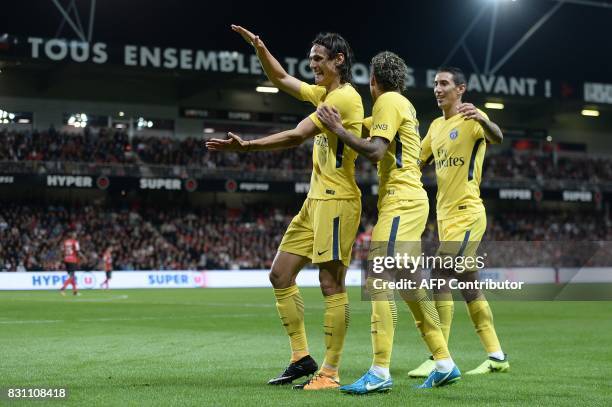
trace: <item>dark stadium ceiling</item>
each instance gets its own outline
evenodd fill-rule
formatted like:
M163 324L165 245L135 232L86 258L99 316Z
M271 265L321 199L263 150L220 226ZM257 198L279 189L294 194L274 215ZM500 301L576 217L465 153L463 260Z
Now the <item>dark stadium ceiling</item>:
M497 11L496 26L489 67L493 67L509 53L508 62L499 65L498 74L509 75L586 80L610 82L612 71L612 47L609 31L612 20L612 1L566 0L477 0L377 1L369 3L339 2L322 2L184 1L105 0L96 2L92 40L114 44L131 44L200 49L246 51L247 45L228 28L231 23L240 24L260 34L274 53L280 56L304 56L315 33L322 31L337 31L344 35L352 44L358 60L367 61L378 51L386 49L398 52L414 67L436 67L446 60L454 48L459 47L449 63L473 71L473 65L485 71L489 35L496 2ZM67 10L75 3L86 33L88 29L90 0L4 1L0 18L0 34L4 32L21 37L27 36L76 38L75 32L66 24L59 30L63 19L58 4ZM471 23L474 27L460 48L458 42ZM527 38L523 45L511 52L523 36ZM537 26L538 20L542 23L532 36L528 33ZM475 21L480 12L481 18Z

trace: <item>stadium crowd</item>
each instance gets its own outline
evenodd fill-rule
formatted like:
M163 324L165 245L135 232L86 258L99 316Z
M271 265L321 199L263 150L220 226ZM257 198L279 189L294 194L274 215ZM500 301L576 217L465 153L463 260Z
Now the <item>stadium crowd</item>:
M204 208L161 210L135 206L128 208L101 207L90 205L49 205L8 203L0 207L0 270L63 270L59 245L69 229L77 231L84 255L83 269L99 269L101 254L110 243L115 247L115 268L122 270L161 269L234 269L269 268L285 229L298 208L252 205L243 210L231 209L218 205ZM56 131L28 132L0 131L0 163L34 162L105 163L144 167L148 164L171 166L175 168L219 169L251 173L268 170L280 174L302 173L308 175L311 169L311 143L296 149L272 152L214 154L204 149L200 139L189 138L178 141L167 137L145 137L138 135L131 139L122 131L102 128L94 132L87 129L75 134ZM512 242L549 241L612 241L612 228L597 212L513 212L490 216L485 240ZM519 179L535 180L542 183L555 179L597 182L612 181L612 159L507 150L496 154L488 155L485 161L484 178ZM525 256L520 253L527 248L514 243L495 256L498 265L518 264L519 259L540 259L551 262L559 249L550 249L545 254ZM354 258L358 261L367 257L370 230L375 221L374 208L364 208L361 231L355 246ZM375 178L376 168L361 157L357 163L357 173ZM437 244L436 222L431 219L422 238L424 242ZM429 167L424 175L433 177L433 167Z
M612 181L612 159L599 158L583 156L562 156L557 158L553 153L542 154L522 153L514 153L510 151L504 154L488 155L486 159L483 177L494 178L529 179L544 182L548 179L557 179L596 182Z
M167 137L135 136L130 140L126 133L122 131L102 128L98 131L91 131L87 128L79 134L65 133L52 129L42 132L28 132L0 131L0 136L5 142L0 147L0 162L33 161L48 161L123 164L134 163L169 166L182 169L173 172L178 176L188 177L189 172L196 170L202 171L218 169L240 171L243 175L267 170L290 177L294 172L307 175L312 167L311 155L312 142L295 149L266 152L214 154L202 147L202 140L194 138L178 140ZM483 179L535 180L541 183L551 180L569 180L595 182L612 182L612 157L600 158L583 155L560 155L550 153L517 152L512 149L495 154L488 154L484 164ZM375 178L375 166L360 157L357 162L357 176ZM424 172L425 176L433 177L433 167L429 166Z
M61 161L107 163L129 163L134 161L129 140L127 134L103 128L95 132L86 130L77 134L59 132L52 128L47 131L41 132L18 132L3 130L0 134L0 138L4 141L0 145L0 160L11 161Z
M76 231L84 258L82 269L96 269L100 267L101 255L110 244L114 247L114 263L117 270L149 270L269 268L285 228L293 216L285 209L267 209L252 207L242 211L216 206L190 211L176 209L167 211L148 208L111 209L91 206L35 205L2 204L0 215L0 269L7 271L63 270L61 243L70 229Z
M60 248L68 230L76 230L84 258L82 269L100 269L101 255L110 244L114 247L114 267L118 270L145 270L266 269L270 267L281 238L297 209L279 206L253 205L241 210L217 205L196 209L180 209L162 210L150 207L112 208L89 205L79 206L4 203L0 208L0 270L13 271L64 270ZM600 212L514 212L490 216L485 241L506 242L495 250L496 254L488 266L529 265L553 264L556 251L579 251L578 241L612 241L612 225L603 220ZM354 257L357 262L366 258L370 239L369 234L375 221L375 212L365 207L362 225L354 250ZM437 244L436 222L433 217L428 223L422 240L432 248ZM568 242L575 245L548 244L548 255L541 250L542 242Z
M212 153L202 147L202 141L194 138L188 138L178 142L167 137L135 137L133 141L134 148L143 162L151 164L176 165L191 167L216 168L227 168L250 172L258 170L266 170L270 169L282 171L301 170L311 170L312 162L310 158L311 149L305 148L292 149L279 151L257 152L246 154L237 153L217 154Z

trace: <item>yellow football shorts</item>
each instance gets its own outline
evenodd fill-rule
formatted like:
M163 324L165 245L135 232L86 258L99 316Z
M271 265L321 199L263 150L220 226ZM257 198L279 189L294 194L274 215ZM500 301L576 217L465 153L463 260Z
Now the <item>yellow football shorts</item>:
M322 200L307 198L300 211L293 219L284 235L278 250L310 258L313 264L322 263L334 260L340 260L346 266L350 266L352 248L361 219L361 199L341 200Z
M379 256L395 256L397 253L417 256L421 254L421 238L425 228L429 212L429 204L428 200L411 200L394 199L383 201L379 208L378 220L372 232L371 245L369 255L369 259Z
M438 254L443 255L447 255L469 257L474 257L484 234L486 230L487 220L485 211L475 213L462 215L438 221L438 232L440 243Z

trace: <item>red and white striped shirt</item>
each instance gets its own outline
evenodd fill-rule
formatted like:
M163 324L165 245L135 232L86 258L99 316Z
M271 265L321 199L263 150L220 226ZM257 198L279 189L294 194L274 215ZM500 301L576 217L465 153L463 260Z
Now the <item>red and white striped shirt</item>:
M78 264L79 260L78 254L80 250L79 242L75 239L70 238L65 240L63 244L64 260L65 263L69 263Z
M103 257L104 268L106 272L112 271L112 256L110 251L108 250L104 252Z

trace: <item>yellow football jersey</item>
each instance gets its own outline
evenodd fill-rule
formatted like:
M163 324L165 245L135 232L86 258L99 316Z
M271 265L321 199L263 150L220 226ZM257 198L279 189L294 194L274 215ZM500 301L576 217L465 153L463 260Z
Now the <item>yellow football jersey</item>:
M432 122L426 136L422 141L420 159L428 164L434 161L438 187L437 198L437 219L441 220L460 215L485 211L480 194L480 185L483 163L486 150L486 143L482 126L476 120L465 120L459 113L450 118L439 117ZM487 115L479 110L482 115L488 119Z
M421 172L418 164L419 160L420 140L416 111L410 101L398 92L387 92L378 97L373 107L372 117L364 120L364 124L370 131L370 137L381 137L389 141L389 145L382 159L378 164L379 192L379 206L383 199L426 200L427 196L421 181Z
M308 197L315 199L347 199L358 198L362 195L355 181L355 162L357 154L354 150L347 146L333 133L324 127L314 111L309 117L321 131L320 135L315 136L312 159L313 159L313 169ZM302 83L300 91L301 99L309 102L316 106L323 103L334 107L340 112L344 128L357 137L361 137L361 129L364 112L361 98L357 91L349 84L342 85L327 94L325 87Z

